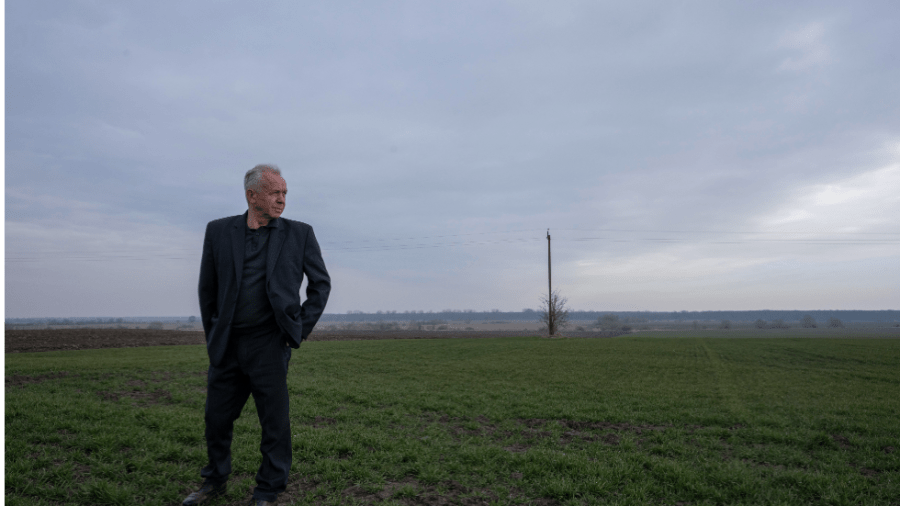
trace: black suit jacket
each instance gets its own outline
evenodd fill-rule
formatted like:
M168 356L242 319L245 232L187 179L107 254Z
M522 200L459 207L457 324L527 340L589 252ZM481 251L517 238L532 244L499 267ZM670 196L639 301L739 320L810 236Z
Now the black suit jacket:
M312 227L302 222L279 218L280 224L269 237L266 265L266 290L278 324L291 347L297 348L302 340L306 339L323 312L330 292L330 278L326 270ZM245 246L244 227L248 217L246 213L213 221L207 225L203 248L198 291L201 315L211 366L220 365L226 349L237 299L241 284ZM301 307L299 293L304 274L308 277L307 298Z

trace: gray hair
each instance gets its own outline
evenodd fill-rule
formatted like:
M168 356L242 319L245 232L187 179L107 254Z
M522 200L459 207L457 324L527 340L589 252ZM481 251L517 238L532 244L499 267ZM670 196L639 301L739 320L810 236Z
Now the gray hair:
M266 172L271 172L281 176L281 172L277 165L271 164L259 164L251 169L245 174L244 181L244 187L245 191L251 189L255 190L259 188L262 174Z

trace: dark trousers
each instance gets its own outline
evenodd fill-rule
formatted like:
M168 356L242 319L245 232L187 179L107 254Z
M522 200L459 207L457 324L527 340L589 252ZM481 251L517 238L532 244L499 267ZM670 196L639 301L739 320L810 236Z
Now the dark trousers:
M209 368L205 416L208 465L200 471L205 481L217 484L225 483L231 472L231 448L234 421L238 418L249 396L253 395L262 431L260 447L262 462L256 476L257 486L253 495L256 499L275 501L277 495L285 490L292 460L291 434L289 423L289 401L286 380L291 351L279 332L270 332L259 336L234 334L230 336L225 357L219 366Z

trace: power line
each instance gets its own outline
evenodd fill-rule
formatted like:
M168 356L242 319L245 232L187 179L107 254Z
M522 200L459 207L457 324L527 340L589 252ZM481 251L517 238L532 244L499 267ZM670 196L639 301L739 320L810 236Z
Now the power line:
M439 238L458 237L480 235L517 233L526 232L534 232L530 229L523 229L521 230L517 230L494 232L483 232L471 233L453 234L429 236L398 237L390 238L381 238L357 240L334 241L328 244L334 244L360 242L379 242L403 240L418 240Z
M841 240L835 239L757 239L721 241L712 240L702 241L672 238L646 238L624 239L616 239L605 237L582 237L578 238L567 239L570 241L580 242L600 240L619 243L634 242L690 243L717 244L737 244L770 243L813 244L853 245L876 244L882 245L889 244L900 244L900 239Z
M665 230L643 229L610 229L604 228L600 229L588 228L562 228L554 230L596 232L618 232L641 233L693 234L725 234L748 235L761 235L782 234L799 235L804 233L794 231L741 231L733 230L727 231L693 230ZM888 235L900 237L900 232L828 232L828 234L835 235Z
M520 239L501 239L489 241L471 241L451 242L428 244L402 245L366 246L342 248L328 248L328 251L381 251L411 249L432 248L447 247L507 243L521 243L538 241L542 238L522 238Z
M747 237L731 240L720 240L668 237L642 237L626 238L605 236L557 237L557 241L570 242L581 242L604 241L610 243L632 243L649 242L665 244L693 244L740 245L759 243L839 246L891 245L900 244L900 233L890 232L842 232L826 234L834 238L775 238ZM404 244L398 241L418 241L456 237L465 237L530 232L535 230L513 230L515 231L473 233L335 241L323 243L323 248L330 252L374 252L475 246L510 243L529 243L545 240L541 235L526 237L497 239L408 243ZM37 262L51 260L79 260L83 261L163 259L170 260L196 260L201 253L199 247L173 248L160 251L108 250L101 252L61 250L50 250L38 252L17 252L6 258L7 263ZM795 232L725 232L694 230L680 230L674 231L627 229L578 229L570 228L562 231L624 233L702 234L765 235L784 234L799 235ZM841 239L840 236L868 236L866 237ZM876 235L893 236L889 238L867 237ZM184 254L190 250L193 254Z

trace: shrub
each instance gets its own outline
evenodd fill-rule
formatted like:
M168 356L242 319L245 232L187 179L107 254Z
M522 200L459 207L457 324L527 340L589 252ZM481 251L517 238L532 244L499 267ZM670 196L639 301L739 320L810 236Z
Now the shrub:
M765 320L759 319L757 320L756 320L754 324L757 329L763 329L767 328L767 323Z
M840 319L832 317L828 321L827 327L830 328L844 328L844 325Z
M598 319L595 325L603 329L615 329L619 327L619 319L617 315L609 313L598 318Z
M561 296L557 289L547 296L542 296L541 300L542 304L538 311L540 316L539 321L543 323L547 326L548 334L553 337L559 329L567 328L569 317L569 311L567 307L567 298Z
M770 327L780 329L786 329L791 327L783 321L785 320L779 319L775 319Z
M722 321L719 326L720 329L731 329L732 327L732 323L728 320L722 320Z
M804 328L817 328L817 325L815 319L810 315L805 315L801 320L801 326Z

